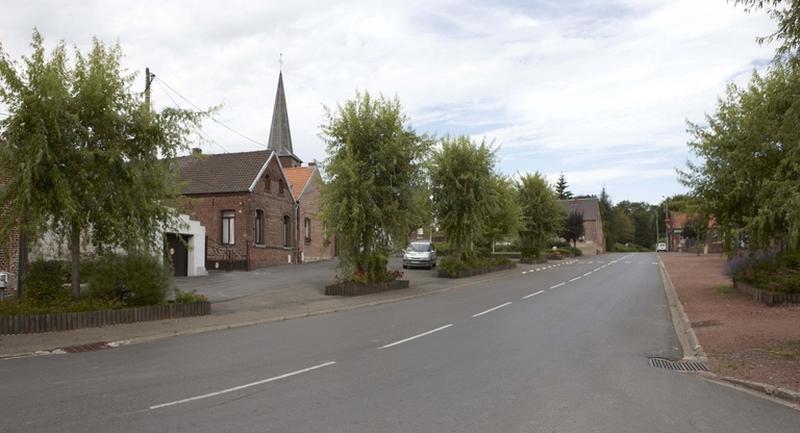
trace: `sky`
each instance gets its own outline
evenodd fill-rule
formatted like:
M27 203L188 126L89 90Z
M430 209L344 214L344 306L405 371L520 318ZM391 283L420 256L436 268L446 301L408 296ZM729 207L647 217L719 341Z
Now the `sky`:
M85 51L94 37L122 46L126 70L139 73L135 91L143 89L145 66L158 76L151 92L155 108L171 106L191 107L181 96L201 107L223 105L216 118L236 133L209 119L203 127L205 154L257 150L266 147L279 70L283 71L295 154L305 161L325 161L325 145L319 134L326 106L333 109L360 91L398 97L414 130L439 136L466 134L497 146L498 170L507 175L538 171L554 182L563 172L573 194L599 194L604 186L614 202L625 200L659 203L662 197L686 191L675 175L691 156L685 122L702 123L729 82L746 83L753 71L766 69L775 48L757 44L754 38L772 33L776 26L763 14L749 14L725 0L499 1L268 1L71 1L0 0L0 45L14 60L30 53L29 43L35 26L51 47L60 40Z

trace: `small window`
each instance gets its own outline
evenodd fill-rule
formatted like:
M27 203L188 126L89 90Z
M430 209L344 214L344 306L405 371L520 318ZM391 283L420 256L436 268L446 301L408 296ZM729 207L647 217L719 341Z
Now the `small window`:
M265 183L265 192L270 193L271 191L271 180L269 175L266 175L264 179Z
M221 244L228 245L234 245L235 234L234 230L235 226L235 211L223 211L221 215Z
M279 179L279 195L284 195L285 186L285 182L281 179L280 181Z
M290 230L290 217L288 216L284 216L283 221L284 230L283 231L283 245L286 247L290 246L291 237Z
M263 223L264 219L262 210L256 210L255 221L255 243L259 245L264 245L263 232Z
M304 223L304 236L306 241L309 242L311 241L311 221L309 218L305 218Z

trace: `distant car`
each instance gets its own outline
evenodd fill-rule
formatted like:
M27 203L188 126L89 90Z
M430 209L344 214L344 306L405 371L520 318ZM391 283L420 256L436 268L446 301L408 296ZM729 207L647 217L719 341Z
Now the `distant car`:
M403 268L416 267L425 267L430 269L436 266L437 257L435 249L432 243L427 241L413 241L404 252L403 257Z
M657 252L665 252L667 251L667 247L666 243L660 242L662 243L658 243L656 249Z

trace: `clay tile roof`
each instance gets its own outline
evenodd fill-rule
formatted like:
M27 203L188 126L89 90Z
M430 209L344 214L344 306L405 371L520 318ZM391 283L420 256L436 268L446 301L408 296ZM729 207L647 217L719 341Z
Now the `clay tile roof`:
M573 211L582 212L584 220L600 220L599 200L596 198L581 198L579 199L575 199L559 200L559 202L562 206L567 214L571 213Z
M250 187L264 165L268 160L272 152L268 150L259 151L219 154L209 154L193 155L176 158L179 169L179 178L182 194L199 194L241 192L249 191Z
M284 168L284 172L288 182L289 182L293 197L297 199L302 192L314 171L314 167L292 167L288 168Z

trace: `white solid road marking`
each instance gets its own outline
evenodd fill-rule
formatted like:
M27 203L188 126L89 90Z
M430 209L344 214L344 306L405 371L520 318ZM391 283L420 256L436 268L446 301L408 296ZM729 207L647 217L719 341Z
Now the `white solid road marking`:
M573 278L569 280L569 282L573 282L578 280L582 278L583 277L580 276Z
M448 328L454 325L453 324L449 324L423 333L401 340L379 347L379 349L383 349L395 346L403 343L408 342L421 337L426 336L431 334Z
M336 364L334 361L330 361L310 367L262 380L226 389L197 396L183 399L161 404L150 406L149 409L153 410L161 408L216 396L271 382L283 379L300 374L312 371L321 368Z
M549 289L552 290L565 285L566 283L564 282L562 282L550 287Z
M544 290L541 290L534 293L532 293L521 298L523 300L527 299L534 296L538 295L544 292Z
M472 316L473 318L481 316L488 313L504 307L511 304L512 302L510 301L503 304L494 307L484 311L476 314Z

